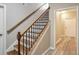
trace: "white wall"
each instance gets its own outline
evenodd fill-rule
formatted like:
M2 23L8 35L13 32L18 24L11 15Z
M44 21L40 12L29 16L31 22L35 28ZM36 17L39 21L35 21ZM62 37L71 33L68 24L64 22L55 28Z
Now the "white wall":
M7 31L9 29L16 24L17 24L17 22L21 21L23 18L38 8L39 8L40 5L43 5L41 4L25 4L25 6L24 6L21 4L6 4L7 6ZM20 26L15 29L17 30L15 30L9 34L7 34L7 40L6 45L6 49L10 47L10 45L14 43L15 40L16 42L17 38L18 37L16 37L18 32L20 31L21 33L25 31L36 19L38 19L39 16L45 11L48 6L46 5L40 9L32 16L27 20L20 25Z
M7 30L11 29L11 28L19 22L24 18L30 14L31 13L38 8L39 8L39 6L43 5L40 3L36 4L32 3L33 4L28 3L23 5L22 3L16 4L18 3L9 3L7 4L6 5L6 12L7 26Z
M52 4L53 3L49 4L50 6L50 15L51 27L51 43L50 43L52 48L55 48L55 34L54 36L55 32L55 25L54 27L55 23L55 17L54 13L55 15L55 10L68 7L79 6L79 4L75 4L71 3L67 4L69 3L54 3ZM78 32L78 37L79 35L79 30ZM79 15L79 10L78 13ZM79 42L79 38L78 41ZM77 44L79 45L79 43ZM79 22L79 21L78 20L78 22ZM79 25L79 24L78 23L78 25ZM78 47L78 49L79 49L79 48Z

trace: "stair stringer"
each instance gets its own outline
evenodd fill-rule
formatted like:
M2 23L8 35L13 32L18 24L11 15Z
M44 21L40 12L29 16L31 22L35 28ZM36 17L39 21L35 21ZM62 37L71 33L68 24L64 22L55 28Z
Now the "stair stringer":
M33 47L31 49L29 53L27 54L30 55L34 55L38 47L38 46L41 42L46 34L50 27L49 22L48 24L41 34L39 38L37 40ZM50 47L50 43L48 48L46 48L46 50ZM44 50L43 52L45 52ZM49 40L50 40L50 39L49 38ZM42 53L41 52L41 54L42 54Z

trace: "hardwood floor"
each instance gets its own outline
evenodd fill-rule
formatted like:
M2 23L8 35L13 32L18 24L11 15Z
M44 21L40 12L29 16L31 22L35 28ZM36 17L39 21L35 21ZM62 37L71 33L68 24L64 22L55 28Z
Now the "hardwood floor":
M75 51L77 51L76 47L77 49L76 44L76 39L74 38L72 38L68 43L65 49L64 55L65 54L73 55L72 54L74 55L78 53Z
M76 38L72 37L64 37L66 38L61 38L59 41L61 42L56 43L56 49L54 50L50 50L45 54L50 55L76 55L77 54L76 49L77 49L76 44ZM58 39L60 38L56 38ZM57 41L58 41L59 40L57 40Z

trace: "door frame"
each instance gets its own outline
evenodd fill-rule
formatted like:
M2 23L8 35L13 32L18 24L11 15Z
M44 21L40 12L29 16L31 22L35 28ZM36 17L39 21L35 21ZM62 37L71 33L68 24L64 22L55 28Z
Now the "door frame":
M6 52L6 5L2 4L0 4L0 6L4 7L3 8L3 13L4 11L3 15L4 13L3 18L3 45L2 43L3 47L2 46L3 50L2 54L4 54L5 56Z
M72 8L76 8L77 15L76 18L76 24L77 22L76 27L77 25L76 32L77 37L76 35L77 40L76 38L77 44L77 56L78 54L78 6L70 6L68 7L55 9L54 12L54 45L56 49L56 11L58 11L67 10Z

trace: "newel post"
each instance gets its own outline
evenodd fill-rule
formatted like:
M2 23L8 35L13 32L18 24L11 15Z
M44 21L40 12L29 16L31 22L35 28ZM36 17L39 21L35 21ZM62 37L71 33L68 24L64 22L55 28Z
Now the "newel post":
M21 35L19 31L17 35L18 45L18 55L20 55L20 43Z

